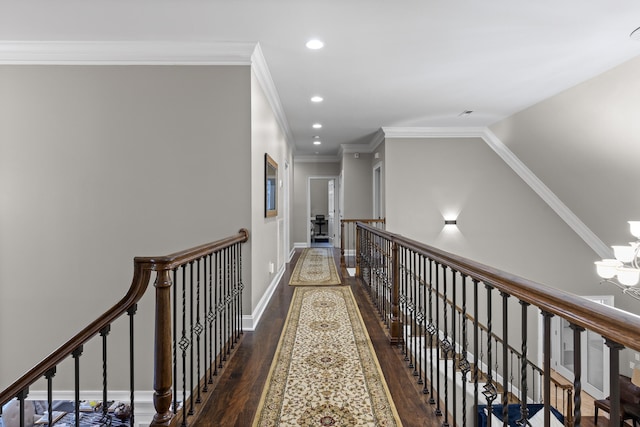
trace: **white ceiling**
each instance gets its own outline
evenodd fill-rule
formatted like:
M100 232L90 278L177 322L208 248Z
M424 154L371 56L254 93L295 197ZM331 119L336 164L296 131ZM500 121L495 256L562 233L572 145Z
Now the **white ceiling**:
M461 1L451 0L350 0L332 1L284 0L278 1L256 0L3 0L0 4L0 41L228 41L259 42L274 82L296 147L296 155L336 155L341 144L368 143L380 127L486 126L640 54L640 42L629 39L630 32L640 26L640 0L564 0L560 1L476 0ZM310 51L303 46L309 38L321 38L327 46L319 51ZM323 104L313 104L308 100L315 93L325 97ZM320 148L311 145L313 135L320 135L323 143ZM319 132L310 127L315 121L324 124ZM463 110L474 110L470 116L459 116Z

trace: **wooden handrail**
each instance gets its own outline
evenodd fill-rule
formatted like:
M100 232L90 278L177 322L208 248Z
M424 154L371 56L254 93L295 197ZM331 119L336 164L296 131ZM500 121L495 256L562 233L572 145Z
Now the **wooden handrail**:
M640 316L594 302L570 293L538 283L435 248L405 237L376 228L360 222L357 226L370 233L389 240L435 261L446 265L453 270L487 284L509 295L513 296L542 310L565 319L571 323L597 333L608 340L628 347L636 351L640 351ZM619 327L624 324L624 328Z
M147 290L153 270L159 273L156 285L162 280L160 272L168 273L171 269L199 258L209 253L226 248L236 243L242 243L247 241L250 233L245 229L241 229L236 235L166 256L158 257L135 257L134 262L134 272L131 286L125 296L103 314L58 348L0 393L0 407L17 396L53 369L76 350L124 314L138 303ZM169 363L168 375L171 379L171 346L169 345L158 354L158 340L156 340L156 359L160 358L161 370L156 369L154 383L158 391L158 384L166 385L165 379L157 377L167 374L166 363ZM167 338L171 339L170 316L163 319L156 319L156 339L158 336L158 324L162 323L161 329L169 331ZM163 303L170 307L170 299L165 299ZM168 296L168 289L163 298ZM166 396L162 396L162 400L166 400ZM161 312L166 313L166 309ZM171 399L169 394L169 404Z

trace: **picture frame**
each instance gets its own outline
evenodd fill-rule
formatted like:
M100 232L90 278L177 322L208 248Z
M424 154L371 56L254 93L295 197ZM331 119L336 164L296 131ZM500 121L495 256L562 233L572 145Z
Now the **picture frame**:
M276 217L278 213L277 205L278 207L278 163L267 153L265 153L265 217Z

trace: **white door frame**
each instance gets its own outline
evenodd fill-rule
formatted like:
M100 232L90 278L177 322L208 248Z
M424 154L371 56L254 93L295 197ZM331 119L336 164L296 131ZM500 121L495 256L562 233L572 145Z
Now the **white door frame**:
M307 197L306 204L306 237L307 247L311 247L311 219L310 196L310 191L311 181L320 179L327 180L334 180L335 188L339 187L338 176L310 176L307 178L306 199ZM338 198L335 193L334 196L336 199L334 207L334 211L340 212L341 208L339 204L339 196ZM335 247L335 241L338 240L337 233L333 236L334 244ZM334 212L334 221L337 216ZM334 192L338 193L339 191Z
M291 169L288 161L284 161L284 171L283 198L284 196L283 202L284 206L283 207L284 213L283 217L284 221L284 251L285 257L288 261L290 254L290 202L289 198L290 186L290 177Z
M382 160L373 166L372 180L373 198L372 196L373 203L373 207L372 211L373 215L372 218L379 219L383 217L383 213L384 209L382 203ZM377 181L376 176L378 176L378 180Z

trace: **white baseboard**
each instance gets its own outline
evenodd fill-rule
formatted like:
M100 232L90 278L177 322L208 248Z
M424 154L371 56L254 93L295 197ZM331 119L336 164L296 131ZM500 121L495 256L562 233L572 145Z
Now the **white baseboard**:
M274 292L286 269L286 264L283 264L280 269L274 277L266 291L258 303L254 311L251 315L243 315L242 322L244 331L254 331L258 324Z
M295 242L294 245L294 251L297 248L306 248L310 246L305 242Z
M153 403L153 391L145 390L139 390L134 392L135 427L148 427L152 420L155 413L155 409ZM108 391L108 400L130 402L130 392L124 390ZM53 400L58 400L75 401L75 392L72 390L54 391L53 392ZM91 400L102 401L103 397L103 392L99 390L91 391L82 390L80 396L81 400ZM29 392L28 400L48 400L47 391L34 390Z

